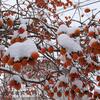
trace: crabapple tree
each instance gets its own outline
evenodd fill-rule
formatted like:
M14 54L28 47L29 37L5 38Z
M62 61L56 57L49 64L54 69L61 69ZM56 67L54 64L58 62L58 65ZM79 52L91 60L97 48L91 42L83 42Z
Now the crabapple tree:
M4 1L1 2L0 17L0 74L1 78L0 79L1 83L0 93L3 100L10 100L14 97L12 91L17 91L21 92L21 90L26 89L23 93L32 96L37 96L44 100L44 99L59 100L96 100L100 99L100 40L100 20L97 16L99 15L100 11L97 9L94 13L94 10L85 6L83 10L80 2L76 3L70 0L16 0L15 6L8 4ZM74 11L74 14L68 16L67 9ZM78 12L78 16L77 20L73 18ZM13 0L8 0L11 2ZM58 10L61 9L61 12Z

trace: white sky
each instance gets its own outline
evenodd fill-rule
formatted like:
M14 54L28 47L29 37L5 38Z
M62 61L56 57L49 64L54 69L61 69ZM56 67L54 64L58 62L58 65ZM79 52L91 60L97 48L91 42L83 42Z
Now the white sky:
M100 0L71 0L75 2L75 3L79 1L82 3L79 5L84 5L90 3L98 1L99 2L86 6L83 7L79 10L82 12L84 12L84 8L87 8L88 7L92 9L93 10L95 11L93 11L94 13L100 10ZM61 13L60 13L61 19L65 19L63 18L67 15L68 16L69 15L73 16L73 15L75 11L76 10L71 10L66 12L66 11L65 9L65 12ZM1 0L7 4L13 5L16 4L16 0ZM77 10L73 19L80 20L78 10ZM85 14L84 18L81 20L83 21L89 17L90 16L91 16L90 12L89 14ZM61 8L58 10L58 13L61 12L64 10ZM100 14L98 14L97 18L99 18ZM67 10L70 9L71 9L71 7L67 9ZM21 1L25 1L23 0L18 0ZM60 0L63 1L67 1L65 0ZM33 1L35 0L31 0L29 1ZM74 23L76 26L75 22ZM84 2L84 3L83 4L83 2ZM77 23L77 25L78 25L78 24Z

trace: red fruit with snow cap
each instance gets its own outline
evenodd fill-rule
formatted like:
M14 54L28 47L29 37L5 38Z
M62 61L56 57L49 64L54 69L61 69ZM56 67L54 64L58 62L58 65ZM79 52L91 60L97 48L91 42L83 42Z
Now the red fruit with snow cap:
M21 86L21 84L14 80L11 80L9 84L11 88L12 87L16 89L16 90L20 90Z

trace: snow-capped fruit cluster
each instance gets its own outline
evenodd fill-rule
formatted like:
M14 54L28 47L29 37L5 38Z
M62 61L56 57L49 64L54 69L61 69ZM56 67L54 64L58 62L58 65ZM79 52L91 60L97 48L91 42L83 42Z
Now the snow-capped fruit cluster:
M66 34L62 34L60 35L59 35L57 39L60 46L61 46L67 50L69 52L75 52L82 51L82 49L80 45L71 38ZM73 47L73 45L74 45L74 46Z
M20 90L21 88L21 78L17 75L13 75L9 83L10 88L15 88L16 90Z
M20 90L21 86L21 84L14 80L11 80L9 84L9 86L15 88L16 90Z
M92 38L89 43L90 49L89 47L90 50L89 51L94 54L100 54L100 41L93 38Z
M20 25L18 30L13 32L12 38L10 42L12 44L18 42L24 42L26 40L27 36L26 25Z
M17 42L23 42L27 39L23 38L18 37L11 39L10 43L13 44Z
M18 72L20 72L23 66L28 65L26 64L33 65L35 64L37 59L38 59L39 56L37 48L35 44L32 40L26 40L26 41L19 43L15 43L10 46L6 52L4 57L2 58L2 62L11 66L13 66L13 69Z

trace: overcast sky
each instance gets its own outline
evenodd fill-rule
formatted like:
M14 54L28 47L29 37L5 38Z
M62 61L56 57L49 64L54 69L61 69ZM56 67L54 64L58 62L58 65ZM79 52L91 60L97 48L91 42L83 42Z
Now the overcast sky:
M88 6L85 6L80 9L81 12L84 12L84 9L87 7L92 8L90 9L95 10L93 12L95 13L100 10L100 0L71 0L74 1L76 3L79 1L82 3L80 4L81 6L86 5ZM65 12L61 13L60 14L60 15L62 18L63 20L65 15L66 16L67 15L68 16L69 15L73 16L73 15L75 11L75 10L66 11L65 9ZM1 0L7 4L13 5L16 4L16 0ZM79 20L80 19L79 16L78 10L77 10L73 19ZM82 19L83 21L90 16L91 16L90 12L89 14L85 14L84 18ZM64 10L61 8L58 10L58 13L61 12ZM99 18L100 14L98 14L97 18ZM87 4L91 3L90 5L87 5ZM72 8L68 8L67 10L68 10ZM25 1L23 0L18 0L21 1ZM60 0L63 1L67 1L65 0ZM29 1L33 1L35 0L31 0ZM94 2L98 1L97 2L97 3ZM76 25L75 22L74 24ZM93 3L94 4L92 4L92 3Z

